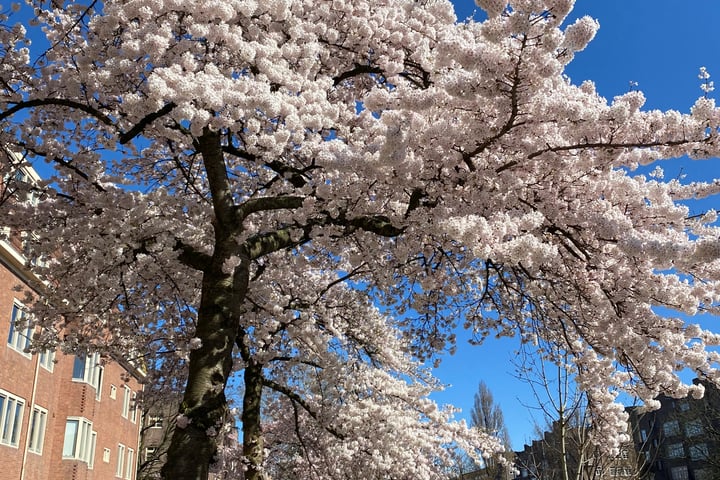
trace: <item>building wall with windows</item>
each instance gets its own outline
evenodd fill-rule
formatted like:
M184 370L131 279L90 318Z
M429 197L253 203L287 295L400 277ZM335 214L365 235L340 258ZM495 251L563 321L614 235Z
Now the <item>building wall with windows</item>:
M0 477L8 479L89 480L135 479L140 427L140 414L134 407L134 397L141 388L139 371L130 365L94 355L88 357L49 352L31 355L25 351L32 332L22 325L24 293L14 288L19 285L23 291L29 289L34 282L25 269L19 243L9 238L0 241Z
M715 480L720 478L720 390L704 381L705 395L702 399L675 399L664 396L657 397L661 405L660 409L652 412L643 412L637 408L631 414L631 421L636 424L635 437L636 448L645 460L644 478L650 480Z

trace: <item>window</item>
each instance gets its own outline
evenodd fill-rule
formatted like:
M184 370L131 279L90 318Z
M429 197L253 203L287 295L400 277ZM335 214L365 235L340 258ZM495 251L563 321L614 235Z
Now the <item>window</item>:
M42 367L51 372L53 371L54 365L55 355L55 351L43 350L40 354L39 362Z
M125 386L124 387L124 391L122 411L122 417L124 418L128 418L129 413L130 409L131 397L131 390L127 385Z
M154 416L149 416L148 422L147 423L149 428L161 428L163 427L163 423L164 417L161 415L158 415Z
M94 465L94 461L95 453L97 438L97 432L93 431L92 431L91 435L90 452L89 451L88 467L89 469L93 469Z
M680 432L679 428L679 424L677 420L674 420L666 422L663 425L663 431L666 437L667 436L671 436L678 435Z
M647 431L644 429L642 429L640 433L641 442L645 442L647 439Z
M42 454L42 450L44 441L45 430L47 421L47 411L39 406L35 406L34 405L30 422L30 430L29 437L30 435L28 450L33 453Z
M77 460L92 464L94 455L96 436L92 430L92 422L82 417L76 418L71 417L67 419L63 448L63 458Z
M116 477L122 478L125 459L125 446L122 444L118 444L118 456L116 470Z
M0 390L0 444L7 445L14 447L18 446L19 439L22 426L22 421L25 401L21 398L17 397L7 392Z
M109 448L104 448L103 453L103 462L105 463L109 463L110 461L110 455L111 453Z
M685 426L686 436L691 437L701 435L704 433L704 429L701 420L697 419L688 422Z
M671 480L689 480L689 478L687 466L680 466L671 468Z
M110 388L110 393L109 395L112 400L116 399L116 396L117 388L115 385L111 385Z
M125 471L125 480L132 480L133 473L135 469L134 462L134 451L132 448L128 448L127 455L127 461Z
M667 456L670 458L679 458L684 456L684 449L682 443L675 443L667 445Z
M96 397L99 397L103 368L100 364L100 357L98 353L95 353L88 356L77 355L74 360L72 377L74 381L83 382L88 383L96 389Z
M619 453L618 458L625 460L628 459L629 452L627 448L622 448Z
M133 391L132 396L132 403L130 407L131 408L130 415L131 419L130 417L132 423L136 423L137 419L137 393Z
M702 444L693 445L689 447L689 454L691 460L705 460L709 459L709 452L707 444L701 443Z
M689 410L690 408L688 401L684 400L679 402L678 401L677 407L680 412L685 412Z
M8 345L13 349L21 353L26 356L31 356L25 351L29 348L32 335L32 330L30 326L25 324L25 314L21 307L17 304L14 304L12 309L9 334L8 337Z

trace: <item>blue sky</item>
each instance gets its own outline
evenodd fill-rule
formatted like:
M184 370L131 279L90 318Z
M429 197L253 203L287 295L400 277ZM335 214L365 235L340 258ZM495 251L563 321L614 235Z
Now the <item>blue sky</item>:
M609 99L628 91L631 82L636 82L647 98L646 109L673 109L686 113L701 93L698 75L700 67L705 66L719 89L711 94L716 100L720 94L720 2L709 0L578 0L569 20L588 14L599 21L601 27L596 37L586 50L576 55L566 72L574 83L593 79L600 94ZM461 344L453 357L445 357L436 374L443 382L452 385L432 398L442 404L451 404L462 409L461 418L468 418L479 380L484 380L503 409L514 449L519 449L532 438L533 422L530 412L523 404L532 403L531 393L528 387L513 376L514 368L511 362L518 345L516 339L488 340L481 347L472 347ZM698 162L667 162L663 164L667 178L673 178L681 173L692 179L720 178L720 159ZM477 10L472 0L454 0L458 18L467 18ZM692 208L720 208L713 200Z

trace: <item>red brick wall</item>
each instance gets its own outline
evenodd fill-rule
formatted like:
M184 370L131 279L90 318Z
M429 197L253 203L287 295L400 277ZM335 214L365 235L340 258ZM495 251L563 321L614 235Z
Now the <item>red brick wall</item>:
M124 471L127 465L128 449L133 449L135 460L137 456L140 421L139 411L134 424L129 414L127 419L122 416L124 385L128 372L116 362L108 361L104 366L99 399L94 387L86 383L72 380L74 356L57 353L52 372L38 365L38 355L28 356L13 350L8 344L9 329L13 302L23 295L12 288L21 282L9 268L12 262L8 261L7 252L0 244L0 389L25 400L20 440L17 448L0 444L0 477L4 479L46 480L111 480L115 478L119 443L126 445ZM82 461L63 459L62 454L67 417L83 417L93 423L93 429L97 434L93 468L88 470L88 464ZM33 393L34 403L48 411L42 455L25 451L30 420L33 408ZM140 390L141 384L133 377L127 384L135 392ZM116 399L110 399L111 383L117 387ZM110 449L109 463L103 461L104 448ZM135 479L134 466L131 478Z

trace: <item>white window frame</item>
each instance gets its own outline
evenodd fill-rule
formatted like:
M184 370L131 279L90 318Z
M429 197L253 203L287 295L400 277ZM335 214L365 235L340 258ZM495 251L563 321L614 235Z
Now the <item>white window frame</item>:
M28 325L20 332L16 327L17 321L25 318L25 313L22 304L14 300L11 314L9 334L8 335L8 346L12 349L26 357L30 358L31 354L25 350L29 348L32 335L32 328Z
M122 478L123 474L123 471L125 463L125 448L126 448L124 444L118 444L118 455L116 468L116 472L115 476L118 478Z
M149 429L163 428L164 422L164 416L160 415L151 415L153 416L148 416L148 420L147 425Z
M97 432L93 431L92 430L91 437L90 452L88 460L88 469L92 470L94 467L94 460L96 448L97 438Z
M42 455L44 441L48 415L48 411L38 405L34 405L31 415L29 426L29 432L28 451L35 454Z
M103 453L103 461L104 463L108 463L110 462L110 458L111 452L109 448L104 448Z
M126 384L124 387L122 410L121 414L123 418L128 419L130 411L131 395L131 389Z
M42 367L52 373L54 369L55 357L55 350L43 350L39 355L39 362Z
M116 398L117 387L113 384L111 384L110 387L110 391L109 395L110 399L111 399L115 400Z
M134 470L135 470L133 463L134 461L134 450L131 448L127 448L127 458L125 472L125 480L132 480Z
M83 417L67 417L63 446L62 458L68 460L76 460L84 462L91 466L94 462L93 458L95 447L93 443L96 439L96 432L92 431L93 423L89 420ZM74 433L68 426L75 423Z
M25 400L4 390L0 390L0 445L6 445L14 448L18 448L22 429L22 423L24 414Z
M74 359L72 375L72 381L86 383L92 386L96 391L96 400L100 400L101 388L104 367L101 364L101 359L98 352L86 356L76 355ZM82 371L78 368L78 364L84 357L84 361L82 367Z

